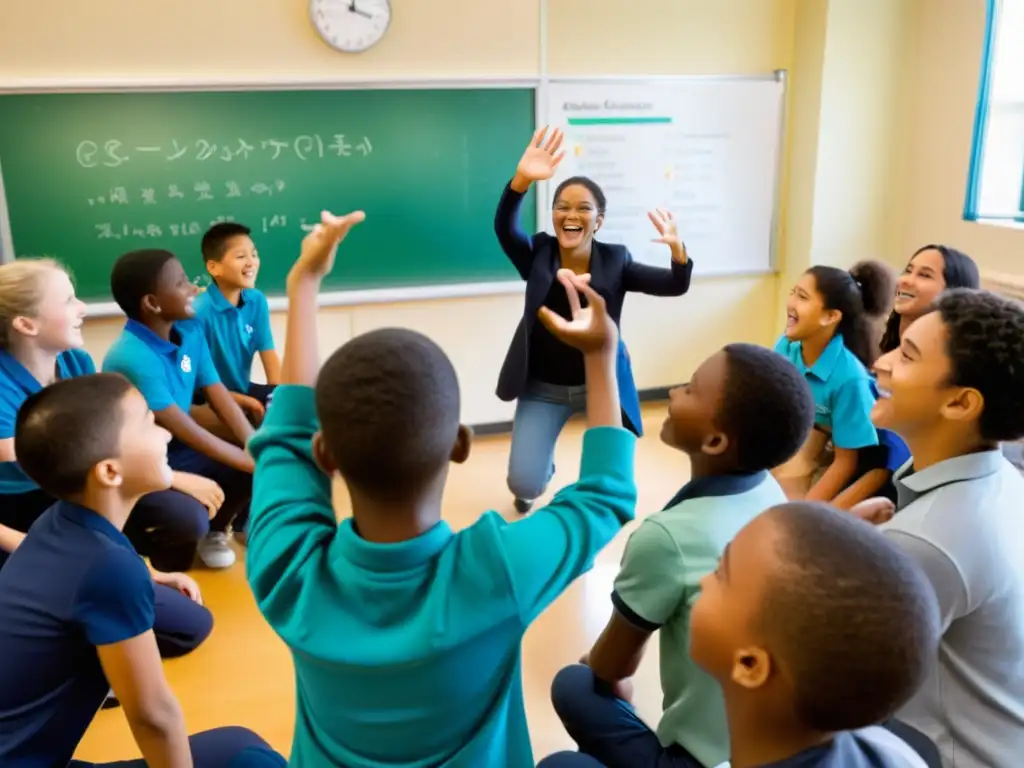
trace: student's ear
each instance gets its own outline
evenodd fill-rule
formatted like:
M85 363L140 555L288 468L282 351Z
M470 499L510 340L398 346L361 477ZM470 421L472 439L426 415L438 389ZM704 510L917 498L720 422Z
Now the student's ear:
M956 390L953 396L943 404L940 410L942 416L946 419L952 421L978 421L984 408L984 398L978 390L971 388L961 388Z
M717 456L725 453L729 446L729 438L723 433L719 432L715 432L705 438L701 446L701 451L708 455Z
M147 294L142 298L141 307L143 314L148 313L159 316L161 314L161 310L159 304L155 295L151 294Z
M449 458L452 463L461 464L467 461L469 457L473 438L473 432L471 428L466 425L460 424L454 445Z
M833 325L838 326L842 319L842 312L835 310L823 310L820 316L820 322L823 327Z
M11 323L12 328L19 333L25 336L33 336L37 335L38 331L36 324L32 319L22 316L16 316Z
M312 452L314 460L324 473L331 477L338 471L337 463L327 446L323 438L322 431L318 431L314 436L312 442Z
M598 215L595 221L595 234L599 230L603 224L604 218L604 214L598 214Z
M93 466L91 474L97 485L103 489L110 489L120 487L124 481L119 462L113 459L108 459L99 462Z
M205 267L207 271L212 277L217 278L219 271L219 262L212 260L207 260L205 263Z
M763 648L756 647L739 648L734 655L731 676L733 683L749 690L757 689L766 683L772 671L772 661L770 656Z

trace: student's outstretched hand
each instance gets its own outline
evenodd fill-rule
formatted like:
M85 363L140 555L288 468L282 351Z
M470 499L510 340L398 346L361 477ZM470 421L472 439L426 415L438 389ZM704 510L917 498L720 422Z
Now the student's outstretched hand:
M613 349L618 339L617 327L607 312L604 299L589 284L589 275L579 276L567 269L560 269L557 274L558 279L563 285L567 293L572 316L572 320L567 320L547 307L543 307L538 311L539 319L550 332L563 342L585 353L603 352ZM586 297L588 304L586 308L581 308L580 293Z
M560 149L564 136L561 130L555 129L547 136L548 127L542 127L535 132L517 167L517 175L528 183L550 179L565 155Z
M890 500L883 497L878 497L865 500L855 505L851 508L850 512L861 519L874 525L879 525L892 519L895 512L895 504Z
M321 220L303 239L299 258L292 269L292 273L324 278L332 270L338 246L352 228L365 219L365 212L355 211L343 216L337 216L327 211L322 211Z
M668 245L672 254L672 259L685 264L687 257L686 251L678 232L677 225L670 210L656 209L647 213L660 236L653 238L652 242Z

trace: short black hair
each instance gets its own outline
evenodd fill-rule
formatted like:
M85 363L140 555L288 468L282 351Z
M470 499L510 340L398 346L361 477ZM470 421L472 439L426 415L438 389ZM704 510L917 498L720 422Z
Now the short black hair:
M120 433L123 422L120 404L133 387L127 379L118 374L98 373L58 381L29 396L18 410L15 428L15 453L21 469L49 495L62 499L74 496L84 491L89 474L97 463L120 455Z
M426 336L408 329L386 328L359 335L335 351L321 368L316 386L316 405L325 444L345 482L378 499L409 500L436 476L449 460L459 432L460 399L459 386L454 366L441 348Z
M946 350L951 362L950 383L954 386L975 388L983 396L984 404L978 427L981 438L986 441L1015 441L1024 436L1024 304L988 291L962 288L945 291L934 304L947 330Z
M161 271L168 262L177 258L171 251L160 249L142 249L129 252L121 256L116 262L111 273L110 283L112 296L120 308L129 319L140 320L142 299L155 292Z
M570 186L579 185L585 187L594 197L597 208L598 214L604 215L606 211L607 203L605 194L600 186L594 181L588 177L582 176L573 176L564 180L556 187L554 195L552 199L557 203L563 191Z
M772 350L752 344L736 343L722 348L727 360L726 380L715 421L736 447L738 470L750 472L777 467L795 455L806 439L814 423L815 411L812 393L806 379L788 359Z
M878 724L907 702L919 688L936 660L941 633L937 601L932 587L913 559L883 533L864 521L823 503L790 502L768 510L779 532L775 553L779 564L765 583L759 623L781 668L787 673L794 690L796 715L807 728L819 732L838 732Z
M939 252L943 259L943 277L946 290L958 288L967 288L976 289L980 288L980 273L976 263L969 255L955 248L940 244L926 244L916 250L908 261L908 265L919 254L925 251L932 250ZM893 309L886 323L880 345L880 351L884 354L898 348L900 344L899 331L902 317Z
M230 239L240 236L250 236L252 229L242 224L234 222L220 222L210 227L203 236L201 243L201 250L204 262L211 261L220 262L223 258L227 249L227 244Z

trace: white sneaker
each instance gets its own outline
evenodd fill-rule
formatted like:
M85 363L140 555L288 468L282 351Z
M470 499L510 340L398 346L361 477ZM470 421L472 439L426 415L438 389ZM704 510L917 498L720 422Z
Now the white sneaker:
M223 532L211 532L198 544L197 554L205 566L212 569L227 569L235 563L236 556L229 544L229 539L227 534Z

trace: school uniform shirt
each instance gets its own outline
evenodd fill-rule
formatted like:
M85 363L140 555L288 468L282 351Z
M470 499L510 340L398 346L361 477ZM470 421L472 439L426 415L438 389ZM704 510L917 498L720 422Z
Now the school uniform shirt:
M150 409L155 412L176 405L185 412L189 412L196 388L205 388L221 382L213 362L201 325L192 320L174 323L170 341L164 339L136 320L128 320L122 333L109 349L102 366L103 371L123 374L142 394Z
M0 573L0 764L6 768L67 765L110 689L98 658L96 647L125 641L152 629L154 621L154 586L146 566L123 534L99 514L68 502L58 502L38 519Z
M690 610L700 593L700 580L715 569L726 545L739 531L764 510L787 501L784 492L768 472L699 478L685 485L663 510L647 517L629 539L611 599L618 613L639 629L650 632L660 631L660 666L664 711L656 732L663 747L678 743L709 768L729 758L729 739L723 698L719 684L692 661L689 651Z
M40 382L6 350L0 350L0 440L14 438L17 414L21 406L28 397L43 388ZM56 364L58 380L95 373L95 365L90 355L84 350L74 349L59 353ZM16 462L0 462L0 495L16 495L31 492L39 486L27 476Z
M1018 768L1024 758L1024 513L1024 479L997 449L953 458L915 472L910 461L894 477L898 495L897 513L882 529L918 561L931 582L938 598L943 632L937 666L899 717L928 736L939 746L945 765L957 768Z
M860 361L845 345L841 335L834 336L816 362L809 368L804 362L802 354L802 342L789 340L784 334L775 345L775 351L787 357L805 377L810 387L815 404L815 423L830 433L833 445L837 448L854 450L878 444L878 437L869 417L876 398L872 393L871 375Z
M511 525L492 511L456 534L443 520L415 539L388 544L372 543L361 538L351 517L338 525L331 501L331 480L314 462L310 441L319 428L312 388L281 385L249 449L256 463L255 486L249 524L246 573L261 612L292 651L298 691L291 765L360 768L413 765L453 768L525 768L535 766L524 708L521 674L521 640L528 625L576 578L589 569L595 555L633 518L636 498L633 465L636 437L623 428L594 428L585 432L579 482L560 491L550 505Z
M270 324L270 315L268 303L263 293L255 289L242 289L238 306L231 304L214 282L194 302L196 318L203 326L211 356L219 376L228 389L235 392L245 393L250 386L253 360L256 353L274 349L274 341Z
M924 760L897 736L880 726L871 726L863 729L838 734L827 744L811 748L783 760L763 765L758 768L929 768ZM730 768L730 764L726 761L716 768Z

